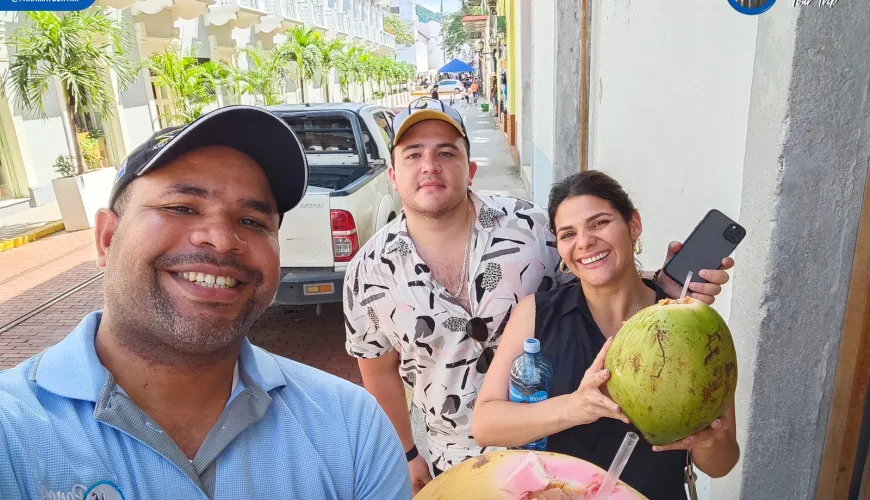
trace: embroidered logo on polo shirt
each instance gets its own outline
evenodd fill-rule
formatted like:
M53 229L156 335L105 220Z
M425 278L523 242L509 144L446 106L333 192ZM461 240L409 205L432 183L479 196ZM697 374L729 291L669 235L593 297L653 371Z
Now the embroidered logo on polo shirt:
M62 491L51 490L43 484L40 487L40 500L82 500L87 490L87 486L78 484L72 486L71 490L66 492Z
M110 481L101 481L92 485L85 494L83 500L124 500L124 497L117 485Z

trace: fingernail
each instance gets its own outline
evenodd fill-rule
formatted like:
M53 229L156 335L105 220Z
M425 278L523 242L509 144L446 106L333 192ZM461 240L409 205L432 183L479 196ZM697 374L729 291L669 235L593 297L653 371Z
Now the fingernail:
M657 452L661 451L661 448L657 446L652 447L653 451Z
M613 410L615 413L619 413L619 407L616 405L613 406Z
M693 439L692 438L688 438L684 440L684 444L687 445L691 445L693 441Z
M602 375L605 376L609 376L610 374L609 370L608 369L604 369L602 372Z
M715 429L718 429L721 425L721 424L719 420L715 420L712 424L711 427Z
M706 270L702 270L700 271L699 272L699 276L705 278L708 276L708 272Z

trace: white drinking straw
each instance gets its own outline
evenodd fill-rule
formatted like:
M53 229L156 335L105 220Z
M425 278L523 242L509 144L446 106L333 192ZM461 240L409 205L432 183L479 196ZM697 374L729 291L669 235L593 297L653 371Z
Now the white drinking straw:
M633 432L628 432L625 437L594 500L605 500L609 497L617 482L638 440L638 435Z
M693 275L693 272L689 271L683 287L682 292L680 298L680 300L682 300L686 297L690 282Z

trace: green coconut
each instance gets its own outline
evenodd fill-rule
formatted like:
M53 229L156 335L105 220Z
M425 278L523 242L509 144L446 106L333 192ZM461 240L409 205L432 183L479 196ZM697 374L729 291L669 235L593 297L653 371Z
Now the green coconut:
M651 445L666 445L687 437L708 426L732 405L737 383L737 357L731 332L722 317L711 307L691 297L680 300L663 300L636 313L620 328L609 349L604 365L612 373L606 385L610 397L622 410Z

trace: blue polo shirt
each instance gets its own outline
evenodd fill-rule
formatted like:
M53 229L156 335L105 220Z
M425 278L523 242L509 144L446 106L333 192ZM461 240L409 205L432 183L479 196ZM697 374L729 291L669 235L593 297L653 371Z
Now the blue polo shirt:
M193 460L188 460L171 439L127 397L100 362L95 351L94 341L102 312L88 314L75 330L59 343L14 368L0 372L0 499L72 498L89 500L224 499L411 499L411 489L407 463L398 436L374 398L363 389L338 377L269 353L244 340L238 361L239 378L230 400Z

